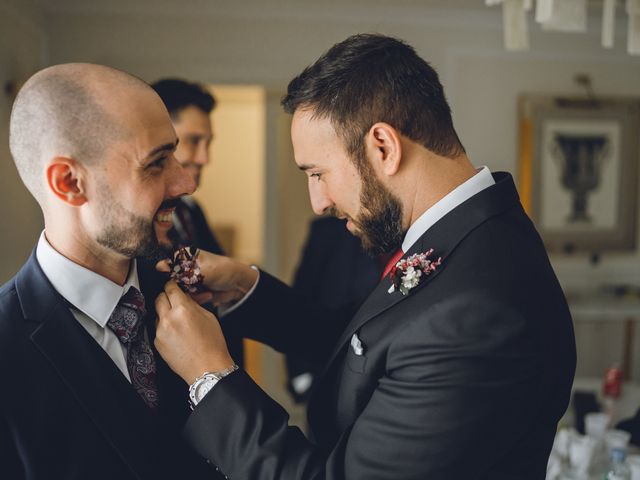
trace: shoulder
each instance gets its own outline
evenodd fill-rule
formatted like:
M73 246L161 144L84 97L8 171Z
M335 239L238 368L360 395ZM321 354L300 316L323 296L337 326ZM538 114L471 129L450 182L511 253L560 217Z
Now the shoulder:
M0 288L0 357L4 357L4 354L14 349L16 339L26 336L24 328L25 323L16 288L15 277Z
M19 300L17 294L16 285L16 281L15 277L10 280L0 287L0 324L4 318L6 313L19 306Z

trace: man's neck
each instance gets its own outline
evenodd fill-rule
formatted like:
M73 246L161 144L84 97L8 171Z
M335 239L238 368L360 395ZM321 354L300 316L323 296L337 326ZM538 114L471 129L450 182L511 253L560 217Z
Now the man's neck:
M55 229L45 228L45 236L49 244L59 253L73 262L106 278L119 285L124 285L129 272L131 260L120 255L109 252L107 249L98 245L91 245L87 239L77 235L60 235Z
M429 168L418 168L413 177L414 194L408 203L406 222L410 226L423 214L430 208L456 188L475 175L477 171L466 156L456 159L452 159L435 156L420 166L428 164Z

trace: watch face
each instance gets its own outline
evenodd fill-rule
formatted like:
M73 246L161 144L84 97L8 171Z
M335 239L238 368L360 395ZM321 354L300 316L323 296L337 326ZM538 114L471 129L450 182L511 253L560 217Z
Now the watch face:
M207 378L197 386L195 390L194 395L196 402L200 402L205 395L214 387L218 380L214 378Z

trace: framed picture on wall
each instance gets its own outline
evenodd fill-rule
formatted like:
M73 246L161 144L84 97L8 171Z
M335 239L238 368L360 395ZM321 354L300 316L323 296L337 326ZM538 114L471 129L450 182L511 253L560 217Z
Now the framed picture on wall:
M519 189L523 205L535 223L549 251L569 253L579 251L594 253L615 250L622 251L635 249L638 178L638 164L640 160L640 98L602 98L592 99L526 94L519 98L519 116L520 128Z

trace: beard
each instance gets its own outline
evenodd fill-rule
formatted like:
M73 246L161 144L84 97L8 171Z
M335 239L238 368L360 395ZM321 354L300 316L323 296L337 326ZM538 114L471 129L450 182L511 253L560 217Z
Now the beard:
M140 257L154 263L167 257L170 249L160 244L153 225L153 218L149 219L131 212L114 198L107 184L100 184L98 189L100 212L103 223L102 229L98 234L96 240L99 244L130 259ZM164 201L159 210L165 208L170 201Z
M402 229L402 206L399 199L388 190L372 173L371 177L363 177L360 202L362 206L359 215L354 222L360 233L360 238L364 249L370 256L377 256L393 252L401 244L406 232Z
M390 253L397 249L401 243L406 233L402 226L402 206L400 200L379 181L366 159L359 166L362 188L360 196L360 203L361 207L357 217L351 219L356 227L355 235L359 237L366 253L373 257ZM340 216L335 208L331 208L331 213L336 216Z

